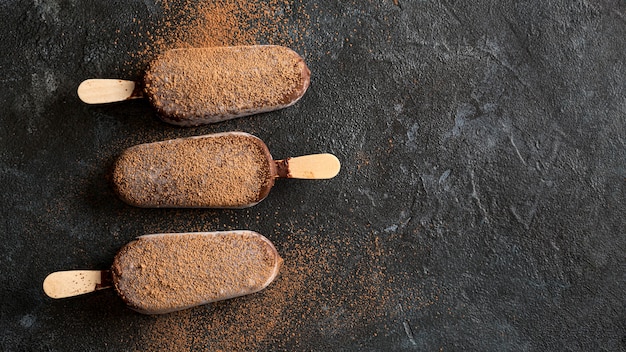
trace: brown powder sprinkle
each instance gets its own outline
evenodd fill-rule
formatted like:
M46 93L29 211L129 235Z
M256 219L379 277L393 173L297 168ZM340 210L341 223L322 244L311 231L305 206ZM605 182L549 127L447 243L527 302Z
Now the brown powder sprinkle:
M266 197L274 183L273 163L267 146L258 138L242 132L230 132L137 145L125 150L117 160L112 177L114 187L120 198L128 204L140 207L178 207L239 208L253 205Z
M191 0L164 0L157 3L151 19L135 19L138 30L130 34L141 39L139 51L131 54L145 62L149 62L155 54L174 48L197 48L223 46L265 44L281 45L294 48L301 46L307 34L310 19L305 7L300 1L284 0L250 1L228 0L205 1Z
M376 339L375 333L385 336L399 333L404 335L403 322L409 318L401 312L420 312L426 310L448 314L446 303L439 299L442 288L419 267L404 265L400 272L388 270L388 266L402 262L402 249L391 247L389 242L396 234L377 234L358 228L357 224L340 228L327 237L329 226L318 225L319 216L329 217L327 213L295 216L297 212L293 211L288 223L276 223L274 232L267 234L277 247L286 264L280 269L280 278L265 289L253 295L215 303L165 315L141 317L141 324L137 327L140 338L128 350L139 351L274 351L333 350L337 341L348 335L357 350ZM415 250L415 255L422 255L423 250ZM382 328L380 321L387 321Z
M309 85L310 73L303 59L295 52L287 48L279 46L245 46L241 47L223 47L169 50L153 61L145 76L145 88L146 94L156 108L167 121L185 125L194 125L216 122L231 118L284 108L295 103L305 92Z
M175 311L211 302L240 296L256 292L266 287L275 278L282 263L281 259L273 245L264 237L252 231L233 231L227 232L175 234L163 234L143 236L123 247L115 257L112 269L114 284L118 293L130 307L142 313L157 314Z

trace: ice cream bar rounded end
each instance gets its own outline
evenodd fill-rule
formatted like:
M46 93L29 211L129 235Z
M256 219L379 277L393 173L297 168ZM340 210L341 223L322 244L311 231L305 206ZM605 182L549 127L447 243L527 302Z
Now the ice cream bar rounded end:
M142 236L122 248L116 256L111 270L115 289L130 308L145 314L163 314L221 300L228 299L257 292L265 288L275 279L282 264L282 260L273 245L268 239L253 231L230 231L226 232L209 232L174 234L159 234Z
M265 198L274 184L276 172L274 163L267 147L258 137L242 132L228 132L202 136L190 137L138 145L127 149L119 157L115 164L112 175L113 187L120 198L129 205L150 208L245 208L256 204Z
M310 71L302 57L294 51L286 47L274 45L242 46L177 49L166 51L152 62L144 77L144 92L163 120L169 123L184 126L192 126L217 122L239 117L277 110L293 105L303 96L310 84Z

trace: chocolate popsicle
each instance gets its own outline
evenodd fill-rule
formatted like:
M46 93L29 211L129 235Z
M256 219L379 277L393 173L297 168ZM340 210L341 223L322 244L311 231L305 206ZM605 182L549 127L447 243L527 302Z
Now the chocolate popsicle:
M124 246L116 255L110 271L65 271L52 273L45 280L43 286L47 295L53 298L62 298L90 292L100 289L114 286L118 294L130 308L145 314L161 314L180 310L216 301L228 299L257 292L265 288L275 279L282 264L282 260L271 242L260 234L250 231L230 231L228 232L213 232L174 234L158 234L142 236Z
M255 205L267 196L276 178L328 179L333 177L339 172L340 164L337 158L331 154L317 154L279 160L274 160L264 142L257 137L243 132L228 132L222 133L143 144L129 148L122 153L115 164L112 176L115 191L124 202L133 206L155 208L167 207L176 208L243 208Z
M302 57L292 50L285 47L273 45L242 46L180 49L166 51L152 62L145 74L143 85L130 81L111 79L93 79L82 82L78 89L78 95L83 102L93 104L114 102L146 96L165 122L183 126L192 126L217 122L238 117L285 108L297 102L306 91L310 83L310 72Z

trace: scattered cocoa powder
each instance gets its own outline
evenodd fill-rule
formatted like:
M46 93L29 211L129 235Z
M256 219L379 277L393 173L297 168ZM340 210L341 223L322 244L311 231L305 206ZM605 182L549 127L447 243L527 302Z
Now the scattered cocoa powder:
M282 45L293 48L300 47L307 35L310 19L305 7L300 1L286 0L248 1L228 0L205 1L191 0L163 0L158 3L154 14L148 19L134 19L139 30L130 33L141 40L139 50L130 54L147 63L157 54L173 48L197 48L221 46L268 44Z
M275 232L268 234L285 262L278 279L265 289L253 295L214 303L170 314L144 317L138 331L140 337L131 348L136 351L185 351L208 350L212 351L317 350L337 350L337 341L352 341L354 349L376 350L369 344L378 337L389 339L390 334L404 337L403 322L409 319L403 312L411 312L412 316L424 309L440 311L448 315L447 308L439 299L440 289L434 280L421 272L421 267L406 266L405 270L388 270L387 265L397 265L403 258L397 246L391 247L389 241L397 241L394 234L379 234L365 230L355 224L353 228L337 228L321 225L330 215L313 213L306 217L295 211L288 222L275 222ZM267 221L277 220L271 214L267 214ZM424 250L415 250L414 255L421 255ZM380 321L389 322L389 326L381 326Z
M271 243L259 234L249 231L235 231L231 232L174 234L164 234L143 236L123 247L115 257L112 269L114 284L118 293L130 307L143 313L154 314L171 312L219 300L223 300L256 292L266 287L276 276L282 260Z
M309 85L310 73L303 59L295 52L287 48L279 46L244 46L238 47L191 48L167 51L152 62L145 76L145 88L146 94L156 108L167 121L185 125L194 125L216 122L231 118L284 108L296 102L305 92Z
M244 133L234 132L178 139L138 145L125 150L117 160L112 176L114 186L120 198L129 204L141 207L200 207L215 208L244 207L253 205L266 197L274 183L273 168L271 156L264 143L256 137Z

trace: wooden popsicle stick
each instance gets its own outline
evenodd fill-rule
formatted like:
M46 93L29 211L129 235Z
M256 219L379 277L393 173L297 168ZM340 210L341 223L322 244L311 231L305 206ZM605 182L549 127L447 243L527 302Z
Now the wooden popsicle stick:
M82 82L77 89L78 96L84 103L91 104L98 104L118 102L133 99L142 98L143 94L140 85L133 81L114 79L89 79Z
M325 153L326 154L316 154L290 158L275 161L278 171L278 177L285 178L310 179L329 179L335 177L340 170L340 161L334 155Z
M111 287L112 282L109 270L72 270L68 271L53 272L47 276L43 283L43 290L50 298L65 298L84 294Z

